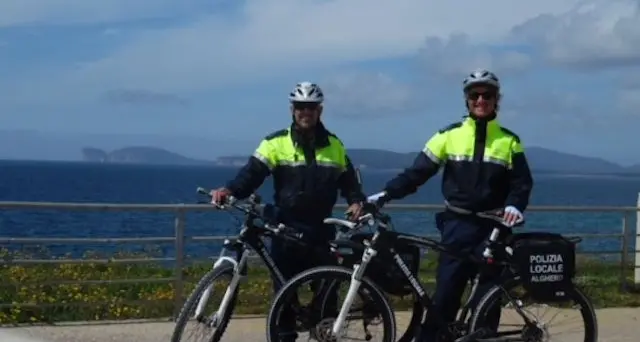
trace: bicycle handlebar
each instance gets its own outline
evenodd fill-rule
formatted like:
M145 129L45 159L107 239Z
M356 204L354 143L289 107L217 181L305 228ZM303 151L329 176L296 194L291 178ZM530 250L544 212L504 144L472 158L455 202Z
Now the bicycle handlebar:
M387 226L390 222L390 217L380 211L378 206L372 203L363 203L363 209L367 213L358 218L355 222L350 220L332 217L324 219L323 222L327 224L333 224L337 226L340 231L344 233L358 230L366 226L372 227L377 222Z
M355 231L365 226L371 226L375 223L374 214L368 213L358 218L359 219L355 222L344 219L341 219L332 217L324 219L323 222L327 224L332 224L337 226L343 232L351 231Z
M483 212L479 212L475 214L477 217L494 221L501 226L497 228L510 228L519 226L524 225L525 221L523 217L519 218L516 222L512 224L508 224L504 219L504 213L502 209L497 209Z
M268 223L265 217L265 209L273 205L260 203L260 197L256 194L252 194L248 199L246 204L237 204L238 200L234 196L229 196L225 204L210 203L219 209L226 210L227 205L232 207L242 212L246 215L251 215L259 217L265 221L262 228L276 235L283 233L302 240L303 234L281 223L275 225ZM212 198L209 190L198 186L197 193L207 196L207 197Z
M234 196L229 196L226 203L222 204L214 203L210 203L219 209L226 209L225 205L228 205L246 213L252 212L257 213L261 212L259 207L265 205L261 205L259 195L253 194L249 197L248 204L244 205L244 206L236 204L237 200ZM211 192L204 188L198 186L197 193L204 195L212 199Z

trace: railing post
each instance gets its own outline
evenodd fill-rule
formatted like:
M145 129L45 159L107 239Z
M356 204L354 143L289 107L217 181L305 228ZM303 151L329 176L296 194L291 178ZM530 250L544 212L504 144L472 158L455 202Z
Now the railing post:
M621 247L620 270L620 285L621 291L626 291L627 288L626 283L626 272L628 261L628 243L629 245L628 236L629 231L628 226L627 213L624 213L622 219L622 236Z
M176 213L175 222L175 268L174 275L175 273L174 292L174 320L177 319L183 304L184 290L184 285L183 272L185 264L184 258L185 254L184 247L185 241L184 237L185 233L184 229L185 225L185 212L183 208L178 208Z
M635 241L635 245L634 252L635 256L634 271L634 284L637 288L640 284L640 255L639 251L640 243L640 211L636 210L636 218ZM640 193L638 193L637 207L640 208Z

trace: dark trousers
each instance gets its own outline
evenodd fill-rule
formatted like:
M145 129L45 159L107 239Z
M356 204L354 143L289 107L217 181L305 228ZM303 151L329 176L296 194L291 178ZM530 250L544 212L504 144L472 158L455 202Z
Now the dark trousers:
M308 237L304 238L308 245L299 244L294 241L278 240L273 239L270 253L286 280L308 269L322 265L333 264L335 259L331 257L328 243L335 235L332 227L327 227L323 225L316 226L299 229ZM280 341L295 341L297 334L295 334L296 318L291 308L283 308L279 321L278 331L282 333L287 332L292 334L286 336L282 336ZM337 311L337 286L334 286L326 302L328 306L329 313L324 313L331 315L331 312ZM326 292L319 288L317 282L311 282L311 289L316 297L321 298ZM272 276L274 292L278 292L281 287L277 280ZM310 313L320 315L320 307L316 308L310 308ZM312 300L314 304L319 304L323 302L322 300Z
M461 298L470 279L474 278L478 272L478 265L470 262L454 258L444 253L440 253L438 263L436 279L436 289L432 299L434 305L427 314L427 318L420 337L417 341L422 342L436 342L438 333L442 327L438 327L438 322L452 323L456 318L461 305ZM456 214L449 212L444 212L436 214L436 221L437 227L441 234L441 242L450 248L466 254L473 254L481 258L487 240L491 233L493 226L489 223L473 217ZM479 280L476 292L470 303L472 311L482 297L497 281L500 274L500 269L494 269ZM498 304L490 313L487 322L489 328L498 329L501 308Z

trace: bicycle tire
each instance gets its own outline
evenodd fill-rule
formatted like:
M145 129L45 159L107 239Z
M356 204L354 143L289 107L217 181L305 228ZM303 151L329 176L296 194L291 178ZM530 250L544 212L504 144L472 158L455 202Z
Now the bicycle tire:
M412 309L412 315L410 320L409 325L403 334L396 342L413 342L418 332L423 320L423 316L425 310L421 302L415 300Z
M266 323L266 336L268 342L275 342L279 341L279 337L272 327L278 325L276 312L279 312L286 303L286 300L290 293L296 290L301 284L314 279L334 279L345 280L350 283L353 270L340 266L320 266L302 272L296 275L283 285L274 298L270 307ZM394 314L387 299L378 287L367 277L363 277L360 287L370 291L369 295L375 304L380 306L384 332L383 338L381 342L394 342L396 325Z
M581 289L574 285L573 287L565 291L571 299L577 302L581 307L581 312L583 320L585 324L585 338L584 342L597 342L598 328L595 310L591 302ZM514 288L522 284L519 278L514 278L505 282L501 285L492 287L480 300L471 318L470 327L469 332L476 331L480 325L478 321L480 317L486 316L486 313L505 291L508 292Z
M196 307L203 292L220 277L229 274L232 278L234 274L234 265L229 262L223 262L222 264L214 268L204 275L194 289L184 304L176 321L176 324L171 338L171 342L180 342L181 337L187 322L192 312ZM219 342L227 327L235 307L238 291L237 287L227 309L212 337L208 342Z

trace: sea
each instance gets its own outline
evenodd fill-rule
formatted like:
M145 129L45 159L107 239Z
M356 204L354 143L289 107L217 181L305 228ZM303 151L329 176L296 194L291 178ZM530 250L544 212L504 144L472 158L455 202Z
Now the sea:
M0 161L0 201L73 202L169 204L193 204L204 199L195 193L197 187L214 188L222 185L237 172L236 168L193 166L163 166L83 163L71 162ZM111 244L32 244L11 242L9 238L101 238L174 237L174 212L57 210L51 209L25 209L5 208L0 205L0 246L41 258L44 252L49 258L70 255L77 257L87 253L111 258L116 252L144 253L158 257L175 257L175 250L172 243L148 244L115 243ZM534 174L535 183L530 205L559 206L635 206L640 188L640 176L597 176ZM520 229L530 231L549 231L575 235L590 234L619 234L622 230L623 214L611 212L542 212L530 211L526 213L527 224ZM239 213L213 211L189 212L186 216L185 234L187 238L186 253L189 259L203 259L217 256L220 250L220 242L195 242L188 238L196 236L234 236L238 231ZM433 211L393 211L392 216L397 230L426 235L436 234ZM443 204L439 176L437 176L420 188L418 192L396 203ZM578 246L580 251L612 252L608 257L619 258L622 240L618 237L587 238ZM371 171L364 169L362 173L363 186L367 194L376 193L397 171ZM636 214L627 217L629 227L630 251L635 250L635 230ZM268 178L258 191L265 201L270 201L272 196L272 182ZM334 213L342 217L341 209Z

